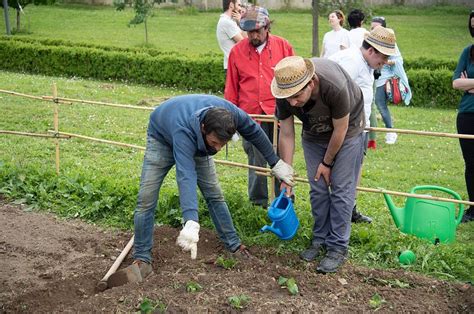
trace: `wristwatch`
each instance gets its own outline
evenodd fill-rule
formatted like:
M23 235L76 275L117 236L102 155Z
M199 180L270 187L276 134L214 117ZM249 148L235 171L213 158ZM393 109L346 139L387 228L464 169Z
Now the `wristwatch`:
M325 163L324 160L324 158L321 162L324 166L331 169L331 167L332 169L335 163L335 160L334 160L329 164Z

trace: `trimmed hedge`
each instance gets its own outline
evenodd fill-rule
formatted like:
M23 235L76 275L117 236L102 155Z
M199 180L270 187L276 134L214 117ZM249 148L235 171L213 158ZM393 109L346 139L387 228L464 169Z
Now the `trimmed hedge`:
M193 58L180 55L160 55L152 56L146 53L119 51L109 51L96 48L61 46L49 46L36 43L0 39L0 68L6 70L60 76L75 76L105 80L121 80L142 83L148 83L188 89L197 89L216 92L223 89L224 83L224 73L222 67L222 60L215 57L203 55L197 58Z
M404 66L406 70L415 69L445 69L449 70L454 71L457 65L458 60L448 59L432 59L421 57L422 58L410 59L411 58L405 59L404 57Z
M463 92L452 88L452 79L453 71L445 69L427 70L429 69L412 69L407 71L407 74L413 95L410 105L427 107L448 108L457 108Z
M222 56L214 53L204 54L197 56L187 56L179 53L146 48L122 48L74 43L60 40L6 37L2 36L0 40L0 69L14 71L60 76L74 76L104 80L116 80L159 85L212 92L222 92L225 82L225 78L222 66ZM448 108L457 108L462 92L452 88L452 72L456 65L456 61L448 60L436 60L422 58L415 60L409 60L405 61L406 68L413 94L411 105L418 106Z

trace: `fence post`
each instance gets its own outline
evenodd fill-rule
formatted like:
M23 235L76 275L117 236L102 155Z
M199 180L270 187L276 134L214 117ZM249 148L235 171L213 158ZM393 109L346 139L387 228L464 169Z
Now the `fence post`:
M54 109L54 127L55 135L58 135L59 129L59 115L58 110L57 87L56 83L53 83L52 89L53 93ZM59 139L55 137L55 158L56 170L56 174L59 175L60 169L60 156L59 143Z
M273 148L276 154L278 154L278 121L276 117L274 115L273 124ZM275 196L276 191L275 190L275 180L276 180L275 176L272 176L271 179L271 195L270 199L273 199Z

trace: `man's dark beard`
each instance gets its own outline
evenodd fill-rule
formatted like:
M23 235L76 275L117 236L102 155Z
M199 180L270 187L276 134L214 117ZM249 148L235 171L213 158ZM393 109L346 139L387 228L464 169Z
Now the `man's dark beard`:
M213 155L217 154L218 151L214 148L209 145L207 141L206 135L207 134L203 133L202 134L206 148L206 151L208 155Z
M251 39L250 42L252 46L256 48L263 44L264 42L260 40L256 39Z
M205 141L207 154L209 155L213 155L217 154L217 150L212 147L208 145L207 141Z

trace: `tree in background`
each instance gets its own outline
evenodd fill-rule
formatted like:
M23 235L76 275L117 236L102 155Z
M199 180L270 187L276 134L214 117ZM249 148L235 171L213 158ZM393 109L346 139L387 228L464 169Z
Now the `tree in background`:
M148 44L148 32L147 21L148 17L152 16L153 12L153 6L156 1L150 0L114 0L114 5L118 11L124 10L127 5L132 6L135 12L135 15L133 19L129 21L128 26L132 25L136 25L144 23L145 33L145 43Z
M55 0L8 0L8 6L15 9L16 11L16 32L19 32L21 28L20 17L21 17L21 13L24 13L23 8L32 3L35 5L49 5L53 4L57 1ZM3 8L3 3L0 4Z

